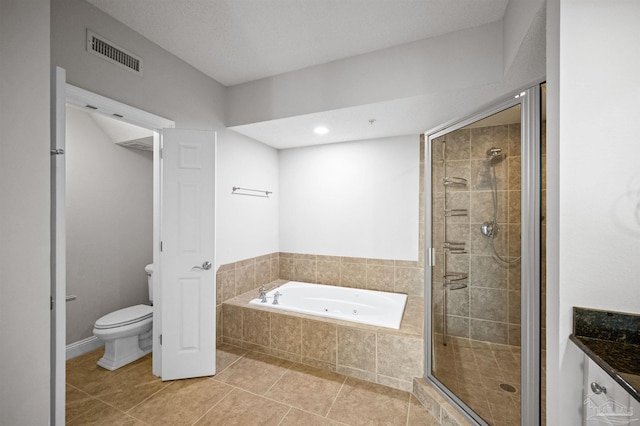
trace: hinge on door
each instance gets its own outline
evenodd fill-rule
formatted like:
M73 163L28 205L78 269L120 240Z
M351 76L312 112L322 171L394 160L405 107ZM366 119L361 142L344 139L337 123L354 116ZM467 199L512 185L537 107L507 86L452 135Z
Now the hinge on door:
M428 248L428 257L429 255L428 263L429 261L428 265L432 267L436 265L436 253L435 248Z
M159 156L161 160L163 157L163 149L160 149L159 152Z
M163 249L163 243L161 240L160 245L160 250L162 253Z
M162 345L162 333L161 335L160 333L159 338L160 345Z
M50 296L50 310L53 310L54 308L54 301L52 296Z

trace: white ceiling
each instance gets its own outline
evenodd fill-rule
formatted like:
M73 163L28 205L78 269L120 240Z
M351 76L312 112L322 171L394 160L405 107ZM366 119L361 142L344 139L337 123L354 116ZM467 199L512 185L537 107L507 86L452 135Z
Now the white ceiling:
M493 22L503 18L510 0L185 0L85 0L224 85L230 86L272 76ZM451 106L473 103L474 96L481 100L484 88L462 94L451 93L445 101L427 96L410 98L235 126L233 130L278 149L419 133L425 132L425 117L427 113L432 120L450 120L449 116L442 116L443 102ZM319 125L326 125L331 133L321 136L313 134L312 129Z
M226 86L234 85L337 60L500 20L504 15L508 0L194 0L188 1L166 0L86 0L160 46Z

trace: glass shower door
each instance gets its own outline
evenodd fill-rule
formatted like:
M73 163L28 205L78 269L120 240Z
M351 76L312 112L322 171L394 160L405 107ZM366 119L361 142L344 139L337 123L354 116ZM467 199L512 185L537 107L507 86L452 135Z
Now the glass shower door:
M427 151L430 155L430 183L431 198L427 197L427 210L431 225L427 236L432 248L432 268L427 280L429 327L427 378L457 403L479 424L521 424L521 407L523 359L529 363L528 350L523 358L522 319L522 299L529 293L522 287L528 266L528 256L522 257L522 182L530 183L528 179L522 179L523 145L523 110L522 101L517 99L491 113L428 136Z

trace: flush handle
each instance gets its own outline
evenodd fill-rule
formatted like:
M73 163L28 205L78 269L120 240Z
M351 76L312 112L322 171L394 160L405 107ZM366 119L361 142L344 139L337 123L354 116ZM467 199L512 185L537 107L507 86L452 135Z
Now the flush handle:
M191 269L209 270L211 269L212 265L210 261L206 261L200 266L195 266Z
M594 394L598 395L602 393L606 393L607 392L606 387L605 387L601 385L596 382L592 382L590 386Z

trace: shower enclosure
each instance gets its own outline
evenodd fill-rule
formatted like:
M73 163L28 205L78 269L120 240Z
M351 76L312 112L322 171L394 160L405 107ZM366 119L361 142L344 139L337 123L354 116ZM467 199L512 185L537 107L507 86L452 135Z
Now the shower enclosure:
M425 378L441 391L446 398L460 407L470 420L478 424L503 425L540 424L540 299L541 117L540 87L536 86L478 115L426 134L425 182L427 223L425 240L430 253L426 276L425 351L426 357Z

